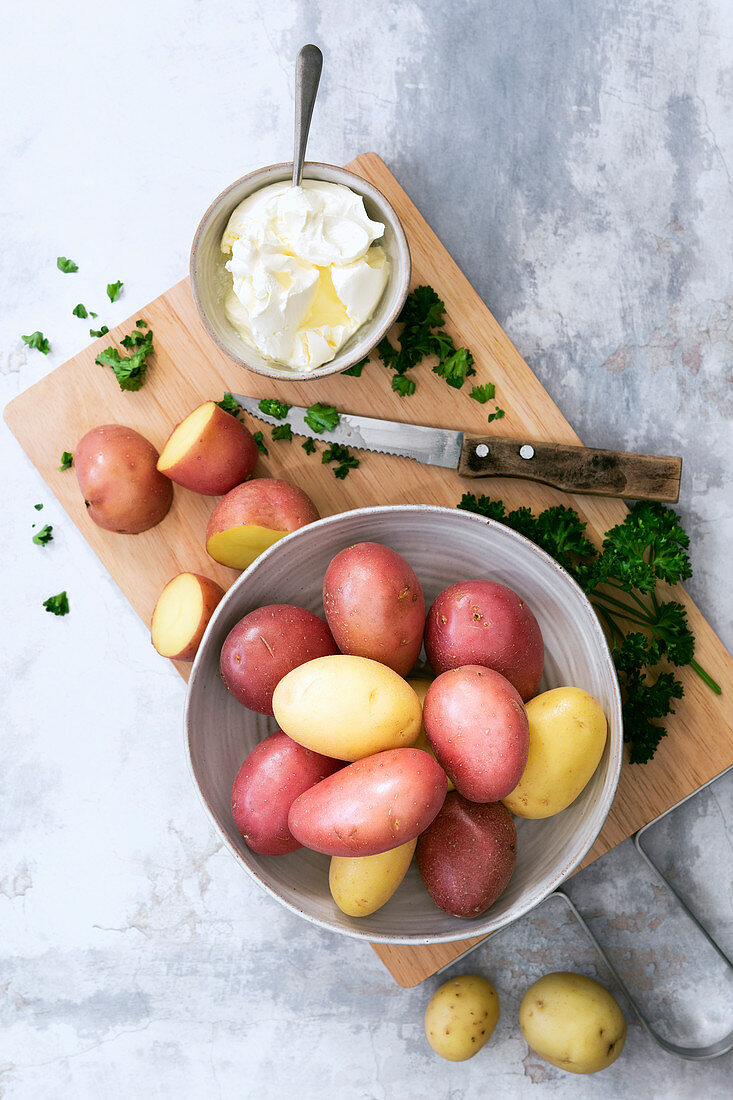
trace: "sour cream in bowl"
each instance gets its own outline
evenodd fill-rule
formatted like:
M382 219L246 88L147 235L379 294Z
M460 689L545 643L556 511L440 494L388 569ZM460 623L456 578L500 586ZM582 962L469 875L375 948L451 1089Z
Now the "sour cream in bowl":
M312 378L342 371L365 357L385 334L399 313L409 289L410 259L404 232L392 207L375 187L351 173L328 165L306 164L301 187L291 187L291 165L283 164L259 171L231 186L212 205L198 228L191 255L191 282L195 301L205 327L220 348L243 366L271 377Z

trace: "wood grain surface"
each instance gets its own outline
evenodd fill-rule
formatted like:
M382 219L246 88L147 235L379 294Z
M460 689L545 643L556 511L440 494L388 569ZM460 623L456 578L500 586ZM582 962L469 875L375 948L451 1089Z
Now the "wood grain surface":
M465 430L473 433L578 445L578 437L380 158L369 152L348 166L380 189L392 202L404 225L412 253L414 286L429 282L446 302L448 332L475 355L476 384L493 382L506 418L488 426L487 409L468 398L468 389L452 390L423 363L412 373L418 384L414 397L402 398L390 390L390 375L378 361L368 364L359 379L339 375L308 383L275 382L241 370L216 349L201 326L186 279L11 402L5 410L6 421L43 477L143 620L149 624L155 602L165 583L180 570L200 572L229 587L238 574L213 562L204 551L204 530L214 501L176 487L173 508L160 526L138 536L121 536L101 530L88 518L73 470L58 471L62 450L74 450L81 435L96 425L117 421L137 429L160 450L174 424L205 399L220 399L225 391L277 397L294 404L328 403L348 412ZM722 698L715 695L688 669L682 672L685 692L654 760L644 767L624 765L616 800L602 832L584 863L591 862L733 763L733 735L730 692L733 687L733 661L686 592L676 588L674 597L684 602L697 639L696 658L724 688ZM524 504L538 510L560 501L578 509L588 522L588 535L597 539L627 512L621 501L593 496L569 496L535 482L512 479L462 480L456 472L389 456L362 454L360 467L340 482L316 455L307 456L296 439L269 444L269 456L259 460L257 475L290 478L310 494L323 516L369 504L427 503L454 506L467 489L501 497L511 508ZM93 363L100 350L127 333L141 315L154 330L155 350L145 387L137 393L121 393L112 372ZM452 944L406 948L378 945L375 949L400 985L415 985L479 941L475 939Z

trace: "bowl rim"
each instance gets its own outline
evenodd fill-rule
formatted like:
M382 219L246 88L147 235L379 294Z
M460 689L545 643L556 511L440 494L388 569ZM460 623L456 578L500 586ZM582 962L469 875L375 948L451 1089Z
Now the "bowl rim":
M227 197L243 183L261 178L261 187L267 186L269 177L284 173L285 180L292 171L292 162L281 162L256 169L230 184L212 201L203 215L194 234L189 259L189 275L191 291L198 315L208 335L223 354L239 366L256 374L282 381L308 381L343 372L370 354L396 321L408 295L412 274L412 265L410 249L402 222L392 204L374 184L346 168L324 162L306 161L303 167L303 178L320 180L321 176L309 176L309 170L326 169L342 177L339 181L367 196L375 205L384 207L392 217L396 240L397 260L390 278L398 279L396 305L374 332L369 347L365 352L352 350L342 355L337 351L335 358L310 371L299 371L266 366L254 366L227 348L214 330L202 302L199 287L197 259L203 233L213 216L219 212ZM273 178L272 183L281 182ZM361 328L369 324L368 319ZM261 188L253 188L252 193Z
M586 831L581 845L548 885L533 889L509 919L497 918L492 922L489 908L486 917L464 922L456 931L429 935L394 935L370 933L367 929L344 927L310 914L284 898L260 876L257 869L249 864L221 829L196 778L191 751L191 697L201 671L209 638L234 595L244 586L254 570L270 556L291 541L306 528L300 528L283 537L258 556L225 593L206 628L193 663L187 687L183 719L183 729L189 773L212 825L231 853L259 887L285 907L317 927L364 942L413 946L455 942L479 936L483 937L508 926L538 906L573 873L585 857L600 833L611 809L619 783L623 758L623 728L621 692L610 649L599 620L586 594L569 573L552 557L529 539L498 521L472 512L444 506L419 504L364 506L331 515L307 525L307 529L332 527L345 516L377 516L397 512L415 512L439 515L457 515L491 529L498 528L545 562L560 576L561 582L574 588L599 644L612 686L613 720L607 715L609 732L614 728L619 732L615 745L608 736L609 756L608 771L596 807L602 807L601 814Z

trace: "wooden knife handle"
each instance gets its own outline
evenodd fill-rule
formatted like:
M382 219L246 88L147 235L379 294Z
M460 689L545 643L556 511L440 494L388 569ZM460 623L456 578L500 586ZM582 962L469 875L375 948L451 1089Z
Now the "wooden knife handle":
M682 459L677 457L613 451L543 442L515 440L490 436L465 436L458 471L463 477L516 477L537 481L571 493L586 494L675 503L679 496Z

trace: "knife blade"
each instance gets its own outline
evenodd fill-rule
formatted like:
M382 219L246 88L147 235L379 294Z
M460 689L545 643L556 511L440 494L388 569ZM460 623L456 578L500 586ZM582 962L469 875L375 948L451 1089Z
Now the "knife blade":
M276 418L260 410L258 399L232 393L232 397L252 416L272 426L288 423L294 433L326 442L413 459L419 462L455 470L463 477L514 477L537 481L568 492L675 503L679 497L682 460L678 457L608 450L525 439L472 435L459 431L343 413L332 431L316 432L305 421L307 408L292 405L285 419Z

